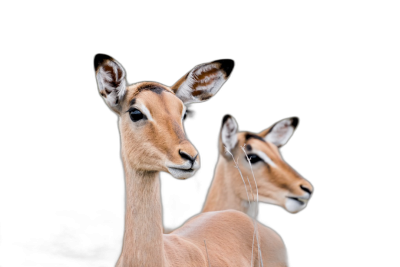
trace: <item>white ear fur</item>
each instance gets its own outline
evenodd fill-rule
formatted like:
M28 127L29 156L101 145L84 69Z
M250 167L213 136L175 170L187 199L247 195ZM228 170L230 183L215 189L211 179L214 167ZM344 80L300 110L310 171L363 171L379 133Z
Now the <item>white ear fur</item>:
M238 140L237 139L238 125L235 119L229 115L226 115L223 120L223 123L221 131L221 140L226 149L230 151L234 148Z
M274 144L279 147L280 147L286 144L293 134L297 126L299 120L295 117L291 118L290 118L282 120L273 125L271 129L267 134L265 137L265 140Z
M216 94L229 77L234 66L234 60L225 59L223 60L219 60L209 63L201 64L193 68L190 72L171 87L174 91L177 97L178 97L186 104L206 101L207 100Z
M98 86L98 90L105 100L108 105L112 108L114 108L119 105L124 96L126 92L126 73L124 69L121 64L112 58L106 55L98 54L95 57L95 64L96 78Z

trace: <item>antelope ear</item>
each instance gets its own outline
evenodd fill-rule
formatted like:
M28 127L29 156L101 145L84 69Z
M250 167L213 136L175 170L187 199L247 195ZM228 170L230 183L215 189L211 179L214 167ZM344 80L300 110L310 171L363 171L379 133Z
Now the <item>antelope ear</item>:
M280 121L279 121L259 134L260 136L264 137L265 140L274 144L278 147L280 147L286 144L293 134L299 122L299 118L295 117L290 117L292 118L287 118Z
M236 145L238 140L237 139L238 125L235 119L230 115L225 115L223 119L220 133L222 145L223 146L221 151L225 151L224 146L227 150L231 151Z
M207 100L216 94L229 77L234 67L234 61L230 59L221 59L208 63L200 64L195 67L172 86L171 88L180 99L186 104L206 101Z
M120 108L120 104L126 92L126 73L124 69L120 63L111 57L107 55L101 54L97 54L94 59L94 64L98 89L100 93L109 107L115 110Z

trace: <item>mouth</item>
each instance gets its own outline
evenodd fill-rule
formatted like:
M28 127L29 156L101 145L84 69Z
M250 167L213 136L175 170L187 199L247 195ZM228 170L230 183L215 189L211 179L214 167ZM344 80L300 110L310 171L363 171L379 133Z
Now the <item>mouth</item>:
M187 169L172 167L168 167L168 170L171 175L176 178L180 179L184 179L189 178L193 176L197 170L192 168Z
M300 205L306 204L307 201L304 199L296 197L286 197L295 201Z
M285 207L287 211L288 211L291 213L296 213L304 209L307 205L308 199L303 198L299 197L286 197Z

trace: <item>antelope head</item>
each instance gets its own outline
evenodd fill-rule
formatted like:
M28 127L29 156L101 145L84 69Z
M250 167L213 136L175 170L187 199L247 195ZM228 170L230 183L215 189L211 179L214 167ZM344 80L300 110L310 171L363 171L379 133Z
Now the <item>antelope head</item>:
M118 114L122 148L121 152L124 164L135 170L145 172L163 171L169 173L175 178L184 179L193 176L200 166L200 161L197 150L186 137L183 124L187 104L205 101L215 95L228 78L234 66L234 62L228 59L215 61L196 66L171 87L155 82L140 82L128 85L125 70L119 62L107 55L97 54L94 61L96 76L99 92L110 109Z
M282 207L291 213L296 213L304 209L311 197L313 190L313 186L290 166L284 160L279 150L282 146L286 144L293 134L299 122L298 118L294 117L281 120L259 133L243 132L238 132L238 125L235 119L231 115L226 115L223 120L220 135L219 147L221 156L227 160L230 167L231 163L233 167L224 169L234 180L233 184L236 193L240 196L243 201L247 202L247 196L243 182L238 172L233 166L232 156L236 159L245 181L250 195L250 191L256 192L252 170L258 187L259 200L263 202L278 205ZM249 188L249 181L251 185L251 190ZM249 159L251 166L247 163ZM227 149L232 155L226 152ZM245 148L246 155L243 150Z

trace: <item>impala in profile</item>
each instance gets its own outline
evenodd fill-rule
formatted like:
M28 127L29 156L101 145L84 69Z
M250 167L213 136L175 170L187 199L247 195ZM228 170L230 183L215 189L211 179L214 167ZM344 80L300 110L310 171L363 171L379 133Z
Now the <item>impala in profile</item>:
M279 148L286 144L293 134L299 122L297 117L288 118L277 122L259 133L244 131L239 133L237 121L231 115L226 115L223 119L219 140L219 149L220 153L212 184L203 208L203 212L233 209L244 212L253 218L257 218L258 208L257 198L253 197L258 189L258 201L266 203L274 204L282 207L290 213L297 213L305 208L313 193L313 186L287 163L282 158ZM236 163L243 176L235 167Z

